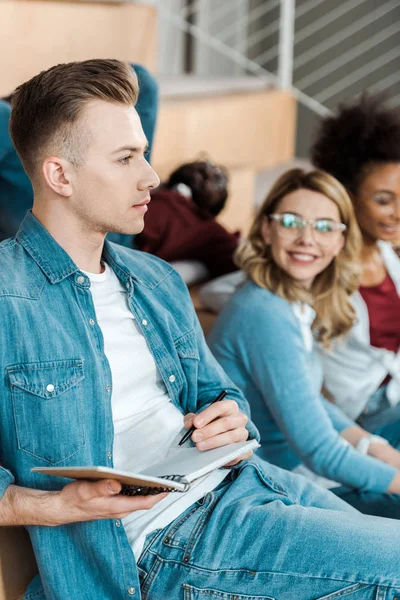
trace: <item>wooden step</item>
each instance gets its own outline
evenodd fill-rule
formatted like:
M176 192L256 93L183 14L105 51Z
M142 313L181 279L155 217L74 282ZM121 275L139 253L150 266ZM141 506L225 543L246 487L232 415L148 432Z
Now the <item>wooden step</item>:
M239 231L242 236L247 235L255 215L256 170L247 167L238 167L229 170L229 193L228 200L224 209L216 219L228 230L234 232Z
M37 0L1 0L0 5L0 54L3 58L0 62L0 96L9 94L15 87L42 70L59 63L92 58L113 58L139 63L151 69L155 68L157 45L157 12L154 6L126 3L55 1Z
M178 165L206 154L215 161L230 167L247 166L258 171L275 166L292 158L294 154L296 115L296 101L289 93L275 89L268 89L261 91L223 94L211 96L174 99L162 99L158 121L152 161L158 173L164 178Z
M37 567L32 548L27 531L22 527L0 527L0 600L16 600L21 598L28 584L37 572Z

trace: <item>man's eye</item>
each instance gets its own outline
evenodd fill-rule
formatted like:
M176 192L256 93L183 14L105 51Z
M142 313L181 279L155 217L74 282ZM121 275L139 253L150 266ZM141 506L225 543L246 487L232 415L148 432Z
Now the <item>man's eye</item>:
M132 159L132 155L129 155L129 156L121 158L120 160L119 158L119 162L122 164L129 164L130 160Z

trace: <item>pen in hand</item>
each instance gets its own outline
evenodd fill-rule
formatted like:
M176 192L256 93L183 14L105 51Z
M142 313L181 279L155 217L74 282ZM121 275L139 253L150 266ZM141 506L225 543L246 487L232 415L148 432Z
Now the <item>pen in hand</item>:
M196 429L194 425L184 434L178 445L179 446L183 445L186 442ZM218 395L213 401L211 404L213 404L216 402L223 400L227 394L227 390L222 390Z

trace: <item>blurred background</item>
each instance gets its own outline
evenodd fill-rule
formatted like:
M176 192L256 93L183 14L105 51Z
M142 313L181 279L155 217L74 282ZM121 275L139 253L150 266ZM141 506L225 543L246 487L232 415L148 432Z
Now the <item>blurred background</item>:
M20 83L42 69L59 62L104 56L119 58L144 65L157 77L160 93L160 106L152 162L163 179L180 163L205 155L228 167L230 175L230 199L219 219L228 229L246 232L255 208L276 176L290 164L307 162L309 149L318 120L342 101L350 99L366 89L387 92L394 106L400 105L400 0L149 0L120 2L44 0L0 0L0 96L7 95Z

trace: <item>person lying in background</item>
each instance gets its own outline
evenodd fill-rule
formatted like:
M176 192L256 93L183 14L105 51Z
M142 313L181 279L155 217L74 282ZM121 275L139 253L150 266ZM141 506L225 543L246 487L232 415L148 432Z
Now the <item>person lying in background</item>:
M9 123L11 111L11 101L12 95L0 99L0 241L15 235L27 211L32 208L33 200L33 191L31 183L13 145L9 132ZM148 141L147 158L150 159L158 109L158 86L155 79L146 68L140 65L131 64L138 77L140 90L139 97L136 109L140 117L144 131ZM108 239L119 244L132 247L134 236L115 233L110 233Z
M253 419L261 435L259 456L282 468L302 474L325 487L332 488L334 493L364 513L400 519L400 496L391 494L390 481L400 468L399 431L387 431L388 437L371 436L321 395L322 373L313 350L313 337L327 348L335 338L343 336L352 328L356 315L350 297L358 285L360 268L358 260L361 240L351 201L342 185L325 172L294 169L282 174L267 196L253 224L248 239L237 251L236 260L248 279L236 292L215 323L208 340L212 352L232 380L243 392L249 402Z
M315 166L330 173L344 185L351 197L362 236L361 260L363 269L360 288L353 296L352 303L357 315L357 321L346 337L332 344L332 348L320 347L324 371L324 385L334 401L352 418L372 433L387 423L397 422L400 416L400 261L391 245L399 242L400 230L400 109L388 109L382 97L363 96L355 103L339 107L336 114L323 120L311 151L312 160Z
M197 261L193 266L195 272L193 278L215 277L238 270L233 261L233 255L238 245L239 235L229 232L214 219L225 206L228 196L228 175L225 168L206 160L199 160L183 164L174 171L164 185L152 192L149 210L146 216L146 226L143 232L135 238L135 246L141 250L155 255L169 262L184 261ZM188 278L193 277L190 273L185 279L189 284ZM180 271L179 265L174 264L178 271Z

